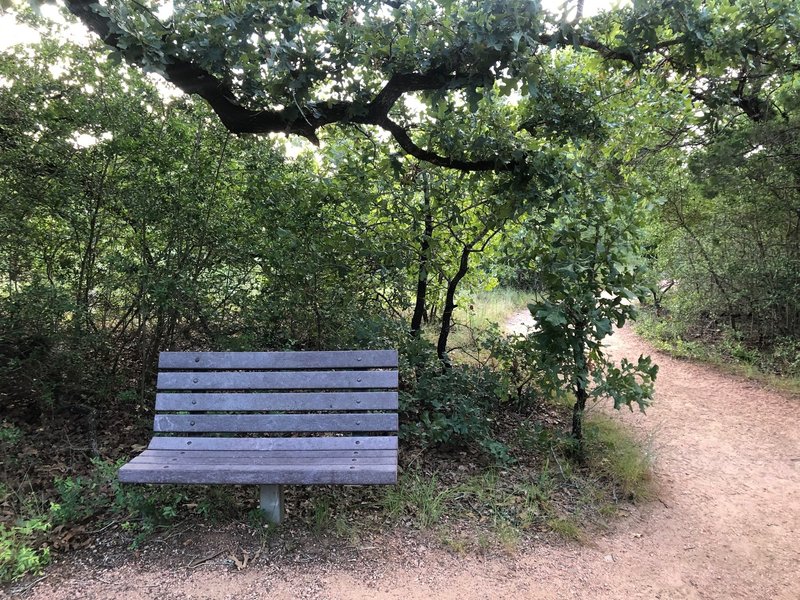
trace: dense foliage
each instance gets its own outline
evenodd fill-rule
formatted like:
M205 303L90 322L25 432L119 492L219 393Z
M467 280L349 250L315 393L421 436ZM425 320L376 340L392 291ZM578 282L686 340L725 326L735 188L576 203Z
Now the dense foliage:
M280 145L269 140L236 138L221 128L203 105L187 99L164 99L148 78L122 65L97 60L97 51L44 39L40 47L7 53L2 63L3 153L0 160L3 284L0 306L2 402L7 412L33 425L54 415L78 417L89 430L91 451L98 454L96 422L112 413L129 419L149 414L157 352L169 348L243 349L401 347L411 368L403 374L407 436L426 445L478 443L492 450L488 413L496 408L492 373L441 373L460 281L489 281L464 260L482 251L508 220L539 196L501 190L496 182L429 172L415 164L402 165L373 146L332 138L324 153L287 160ZM424 315L427 336L411 335L415 316L409 312L416 297ZM417 290L421 275L429 285L423 294ZM486 378L483 395L474 393ZM19 57L32 59L20 69Z
M668 128L672 137L671 148L645 157L641 162L652 197L661 203L651 225L652 252L661 280L654 293L658 335L679 343L699 341L719 344L725 354L787 373L798 373L800 322L798 295L800 288L800 220L800 188L798 154L800 67L796 60L800 17L796 5L775 4L759 13L747 3L736 3L744 18L759 25L745 35L750 49L743 53L745 63L725 76L736 87L734 96L722 95L716 84L703 92L704 102L693 106L694 112ZM770 46L777 53L785 52L780 66L757 55ZM720 66L710 63L701 72L720 73Z
M10 55L1 64L10 85L0 92L3 118L2 190L2 258L5 276L2 309L5 393L36 405L97 404L134 386L140 392L148 387L158 351L165 347L212 346L315 347L340 344L356 334L358 313L375 302L375 263L382 254L334 227L327 215L339 210L343 192L317 178L313 169L288 169L281 154L269 141L236 139L220 128L201 105L162 101L154 87L137 73L96 61L93 52L44 43L39 60L22 69ZM65 72L56 79L47 67L50 61L62 64Z
M746 125L716 136L711 144L691 156L688 170L683 173L672 172L664 183L666 194L657 231L659 239L659 265L671 288L660 304L689 327L685 332L718 339L723 331L754 347L768 348L800 335L800 305L797 300L800 289L800 200L797 163L798 127L794 117L786 120Z
M532 309L541 323L533 345L494 350L496 363L528 365L516 393L559 380L570 393L588 394L588 364L600 364L599 341L632 315L629 305L602 297L640 296L639 234L628 229L645 211L634 195L662 198L660 224L648 226L662 278L678 281L671 308L692 319L726 322L763 342L796 336L796 251L794 142L796 15L788 4L705 3L703 8L689 2L646 2L588 19L557 18L526 2L479 4L422 2L321 4L175 5L171 12L139 3L66 3L115 53L206 99L208 107L187 97L165 98L151 77L102 57L103 49L72 47L45 37L40 47L6 53L2 66L2 249L5 291L0 301L6 399L36 418L42 411L70 407L91 413L110 397L137 405L145 399L158 351L166 347L301 348L383 345L434 344L437 361L450 368L450 334L463 292L504 278L526 283L540 295ZM450 376L425 359L404 385L423 404L409 408L409 415L434 414L448 421L463 403L429 397L441 380L418 386L418 378ZM273 139L232 136L231 132L294 132L319 142L320 128L335 122L345 127L326 132L324 149L289 160ZM476 400L476 430L493 402ZM599 370L593 389L606 392L605 379L616 372ZM384 145L372 124L387 130L397 145ZM747 35L739 25L757 21L759 30ZM679 149L688 144L697 147L686 161ZM446 442L457 429L431 438ZM550 367L530 355L550 357Z

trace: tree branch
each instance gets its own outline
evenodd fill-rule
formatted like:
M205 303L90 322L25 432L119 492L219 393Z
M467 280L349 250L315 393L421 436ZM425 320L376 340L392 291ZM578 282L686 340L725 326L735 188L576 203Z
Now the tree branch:
M205 100L230 132L238 134L254 134L277 133L301 135L315 144L320 143L315 132L321 127L335 123L372 124L389 131L403 150L418 159L439 166L464 171L511 171L523 161L505 162L493 158L470 161L441 156L414 143L406 128L389 119L389 112L404 94L421 91L463 89L471 85L485 85L485 75L460 72L458 67L437 65L423 72L395 73L375 96L367 103L343 101L330 104L312 103L291 106L278 110L271 109L257 110L244 106L231 85L190 60L173 53L164 59L163 76L187 94L197 94ZM129 62L141 63L147 52L146 47L133 48L120 32L112 18L97 11L97 0L65 0L67 9L102 39L104 43L124 54ZM626 61L638 67L641 54L681 43L681 39L663 41L637 55L628 49L614 49L582 35L574 38L559 34L541 34L538 41L547 45L576 45L596 51L603 58ZM307 10L318 13L318 4L310 4ZM386 2L389 6L400 7L403 1Z
M539 36L538 41L544 45L570 46L575 45L595 51L602 57L608 60L618 60L629 63L636 67L640 66L640 57L660 50L679 45L685 41L683 36L676 38L659 42L651 46L644 47L637 54L627 48L613 48L584 35L580 35L575 38L568 37L561 32L550 34L544 33Z
M504 163L493 160L487 160L467 161L439 155L434 152L424 149L414 143L407 131L401 126L393 122L388 117L384 117L375 124L390 132L402 149L411 156L434 165L464 171L510 171L515 163Z

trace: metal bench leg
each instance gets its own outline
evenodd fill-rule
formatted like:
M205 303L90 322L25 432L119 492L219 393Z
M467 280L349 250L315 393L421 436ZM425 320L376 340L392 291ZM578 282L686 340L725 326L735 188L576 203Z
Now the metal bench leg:
M266 518L269 522L277 524L282 522L284 514L284 510L283 487L279 485L260 485L260 507Z

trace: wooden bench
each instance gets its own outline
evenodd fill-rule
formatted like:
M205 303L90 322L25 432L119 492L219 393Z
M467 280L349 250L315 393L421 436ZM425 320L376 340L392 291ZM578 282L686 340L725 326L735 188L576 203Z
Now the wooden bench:
M268 519L279 523L283 515L282 484L394 484L397 477L398 431L398 361L396 350L374 351L284 352L164 352L160 355L153 437L147 449L119 470L119 481L126 483L227 484L256 484L261 486L261 506Z

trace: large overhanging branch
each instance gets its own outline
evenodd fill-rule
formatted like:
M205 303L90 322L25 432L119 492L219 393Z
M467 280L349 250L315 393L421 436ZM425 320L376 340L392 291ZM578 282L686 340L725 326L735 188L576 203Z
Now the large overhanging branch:
M406 129L390 120L387 116L375 124L390 132L401 148L411 156L434 165L464 171L511 171L514 167L515 163L504 163L492 160L466 161L442 156L420 147L414 143Z
M300 135L318 145L317 129L333 123L352 123L374 125L387 130L405 152L419 159L435 165L465 171L508 171L515 168L515 163L487 159L470 161L445 157L419 147L412 139L407 129L389 118L389 111L405 93L436 90L461 89L475 84L475 79L466 73L435 67L425 72L395 73L372 100L366 103L343 101L324 106L309 104L304 107L296 105L277 110L271 109L255 110L242 105L229 85L203 68L189 60L173 55L164 62L163 74L167 80L188 94L196 94L206 100L228 131L238 134L256 134L277 133ZM123 51L120 37L115 31L112 19L96 11L96 0L66 0L67 8L110 47ZM539 41L543 44L576 44L593 50L606 59L619 60L638 65L638 58L630 50L616 50L583 36L571 40L562 35L541 34ZM658 49L677 44L679 39L659 43Z

